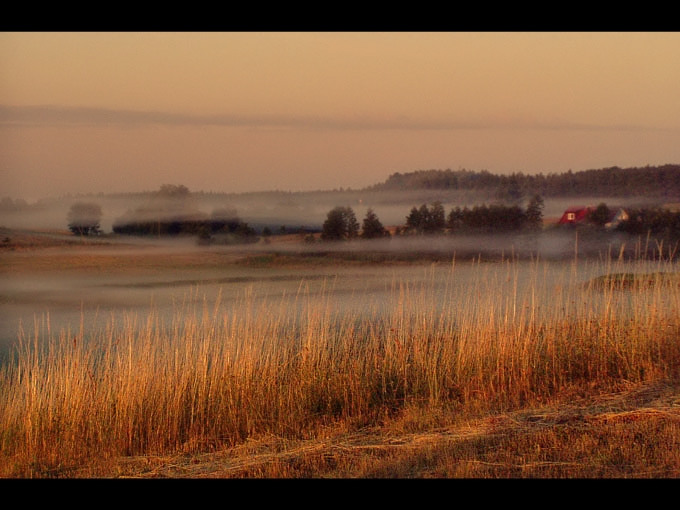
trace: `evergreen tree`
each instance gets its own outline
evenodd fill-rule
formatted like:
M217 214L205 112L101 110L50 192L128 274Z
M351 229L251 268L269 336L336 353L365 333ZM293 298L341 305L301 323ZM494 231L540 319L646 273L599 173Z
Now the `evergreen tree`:
M352 208L348 207L344 207L344 215L346 223L346 230L348 239L352 239L358 237L360 230L360 225L358 221Z
M531 229L539 229L542 227L543 219L544 199L539 195L537 194L532 197L527 206L526 211L526 217L527 227Z
M361 237L365 239L370 239L384 237L388 236L389 234L372 209L369 208L363 221Z
M412 233L433 235L442 233L446 227L446 215L443 205L438 201L431 204L431 208L428 208L427 204L423 204L419 207L413 207L406 219L406 230Z
M453 233L459 231L464 225L464 221L465 215L464 211L459 208L461 207L456 207L450 211L447 220L446 226L452 234Z
M428 220L425 226L425 232L429 234L442 234L446 226L446 220L444 206L438 201L433 203L430 212L429 210Z
M420 210L415 206L413 206L409 214L406 218L406 230L410 232L419 232L421 225L422 220Z
M430 223L431 219L431 214L426 204L422 204L418 210L420 221L417 229L419 233L424 233Z

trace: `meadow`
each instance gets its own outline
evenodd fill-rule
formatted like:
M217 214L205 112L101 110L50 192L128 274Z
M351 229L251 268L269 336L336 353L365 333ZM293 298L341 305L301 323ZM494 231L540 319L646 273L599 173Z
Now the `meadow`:
M3 361L0 370L0 475L6 477L369 477L678 477L680 473L680 384L680 271L677 260L630 260L613 257L559 260L519 259L509 254L496 260L372 261L371 256L348 258L321 257L176 246L129 246L114 242L98 245L37 247L2 252Z

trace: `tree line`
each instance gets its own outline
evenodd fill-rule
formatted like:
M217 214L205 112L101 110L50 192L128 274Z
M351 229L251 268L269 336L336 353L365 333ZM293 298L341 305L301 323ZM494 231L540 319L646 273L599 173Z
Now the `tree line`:
M613 230L633 236L650 236L658 240L666 240L674 242L680 241L680 211L674 211L666 208L656 207L635 207L624 209L625 215L613 226ZM591 209L587 214L584 225L601 229L608 226L611 228L616 211L609 208L606 203L602 202L596 207Z
M440 235L446 233L480 233L513 232L540 229L542 225L544 202L542 196L534 195L525 209L518 206L494 205L484 205L452 209L448 215L440 201L413 207L405 219L405 224L396 228L395 235ZM357 238L370 239L389 237L391 235L370 207L367 212L361 227L352 208L347 206L336 206L327 215L322 227L321 239L330 241L349 240Z
M651 195L677 197L680 193L680 165L670 165L623 168L613 167L574 172L570 170L559 174L526 174L518 172L507 175L493 174L485 170L473 171L465 169L455 170L439 170L433 169L391 174L385 182L367 188L374 191L428 189L467 190L495 190L499 198L505 195L526 196L538 194L544 197L591 195L614 196L630 196Z
M238 217L237 210L227 207L217 208L209 215L197 209L191 201L191 193L185 185L165 185L153 194L145 204L133 210L129 210L114 221L112 228L114 234L142 236L196 236L204 242L210 242L214 236L221 236L224 242L253 242L259 239L254 229ZM97 235L101 233L100 226L102 211L98 204L89 202L76 202L71 207L67 215L68 227L76 235Z
M349 240L357 238L370 239L389 237L390 233L384 226L375 213L373 209L369 208L364 218L361 227L357 219L354 210L348 206L335 206L327 215L322 227L321 239L325 241L334 241Z
M469 234L485 234L538 231L543 228L543 218L544 200L540 195L534 195L528 202L525 209L517 205L485 204L469 207L454 207L447 213L440 202L412 207L403 224L396 227L394 234L402 236L415 235ZM369 239L387 237L391 235L381 222L373 209L369 208L361 226L352 208L347 206L338 206L331 210L323 224L321 240L349 240L358 238ZM616 231L634 235L647 235L675 241L680 240L680 212L656 207L652 208L627 208L628 218L621 221L616 227ZM605 203L601 203L589 213L587 225L601 229L611 220L612 212Z
M161 218L155 219L127 218L113 225L113 233L124 235L151 236L197 236L205 240L220 234L229 235L235 240L254 241L257 237L255 230L237 217L224 218L219 216L219 211L215 211L210 216L203 214L199 216L179 216L168 218Z
M680 241L680 211L672 211L667 209L657 208L633 208L627 209L628 219L622 222L617 226L617 230L633 235L642 236L648 235L674 242Z
M163 185L147 203L117 218L113 226L113 232L121 235L168 236L193 235L205 242L213 242L213 236L222 236L223 242L256 242L259 238L255 230L239 217L235 209L226 207L216 209L209 215L196 209L192 204L190 191L184 186ZM508 232L535 231L542 229L544 201L541 195L535 193L524 208L517 205L486 204L463 208L454 207L447 214L441 202L412 206L403 224L396 227L394 235L488 234ZM338 206L329 211L321 229L321 239L327 241L386 238L392 236L372 208L368 209L362 223L358 221L353 209L348 206ZM650 235L675 242L680 241L680 212L659 208L627 208L628 218L619 223L615 230L632 235ZM67 214L68 227L76 235L100 235L101 206L90 202L75 202ZM609 220L611 210L603 203L590 212L588 224L602 228ZM271 233L268 228L262 235L268 237Z
M470 234L506 232L515 232L525 230L536 230L541 228L543 220L544 201L540 195L534 195L525 209L517 205L486 204L463 208L455 207L446 215L443 206L439 201L428 206L424 203L419 207L413 207L406 219L406 224L398 233L405 234L421 234L428 235L448 233L453 234Z

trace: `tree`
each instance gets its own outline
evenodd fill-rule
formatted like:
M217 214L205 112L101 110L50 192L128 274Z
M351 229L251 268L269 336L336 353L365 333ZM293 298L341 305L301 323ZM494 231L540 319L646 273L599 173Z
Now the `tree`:
M235 232L241 223L241 221L236 210L231 207L221 207L213 210L210 219L210 223L212 232Z
M68 227L71 232L78 235L96 235L101 233L100 228L100 223L102 215L102 208L97 204L93 203L77 202L72 205L67 215Z
M365 239L371 239L389 236L389 232L384 227L373 210L369 208L363 221L361 237Z
M537 194L532 197L527 206L526 211L526 219L527 227L531 229L540 229L543 223L543 219L544 199L539 195Z
M439 202L434 202L429 209L427 204L423 204L419 207L413 207L406 219L406 230L413 233L422 234L442 234L446 226L446 217L443 205Z
M450 232L453 233L458 231L464 226L465 216L465 211L460 209L460 207L456 207L450 211L448 216L446 225Z
M419 209L415 206L413 206L409 214L406 218L406 231L412 231L419 232L421 227L422 219L421 213Z
M418 210L420 221L418 228L419 233L424 233L426 230L431 220L431 214L429 209L426 204L422 204Z
M186 186L182 185L163 184L158 192L158 196L165 198L176 199L180 199L182 200L190 196L190 191Z
M429 212L427 219L428 220L424 227L425 232L429 234L440 234L444 231L446 224L445 210L441 202L438 201L433 203Z
M337 206L327 213L327 219L323 222L321 238L324 240L347 240L357 237L359 232L359 224L353 210L349 207L345 207Z
M359 234L360 229L360 225L356 217L354 211L349 207L345 207L345 216L347 228L347 238L350 239L356 238Z
M610 217L610 210L605 203L601 203L589 214L588 218L591 222L600 227L604 227L605 224L609 221Z
M512 174L507 180L506 186L502 193L502 198L503 198L512 204L520 203L524 195L524 194L521 188L522 175Z
M346 234L346 226L342 208L336 207L327 214L327 218L323 224L321 238L324 240L342 240Z

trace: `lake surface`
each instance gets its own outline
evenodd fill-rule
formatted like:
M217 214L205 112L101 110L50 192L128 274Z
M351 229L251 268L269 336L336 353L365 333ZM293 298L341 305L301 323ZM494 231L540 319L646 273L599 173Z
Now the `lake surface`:
M256 303L269 302L273 306L302 305L310 300L329 299L337 312L359 314L369 306L377 306L388 303L400 284L415 288L427 284L437 288L445 283L442 276L451 270L440 267L421 266L411 267L345 267L293 268L247 268L227 265L221 268L200 269L180 272L172 271L127 276L108 272L72 271L6 274L0 283L0 306L2 321L0 332L0 348L5 349L17 340L20 329L30 335L38 325L42 330L48 323L52 334L64 328L77 332L82 326L86 329L104 326L113 317L119 319L132 313L142 319L152 311L166 316L181 308L196 305L212 307L217 303L225 311L234 306L241 306L246 299Z
M193 252L187 256L145 252L151 259L123 253L115 257L104 250L92 254L74 253L37 252L11 256L3 255L0 285L0 354L4 356L17 341L21 331L30 339L37 330L42 338L67 330L77 335L81 328L86 332L112 323L121 324L125 317L137 316L142 324L151 311L168 320L180 310L200 305L224 314L246 302L258 304L253 309L291 310L323 301L335 313L359 316L393 309L408 296L412 299L423 299L439 313L463 303L467 306L494 307L506 313L509 307L530 306L554 313L553 307L577 302L582 282L610 271L638 271L659 269L655 266L647 268L637 264L620 264L613 268L600 264L580 264L545 262L511 262L479 263L467 262L379 265L321 265L306 267L249 267L233 263L232 259L221 259L219 254L203 255Z

